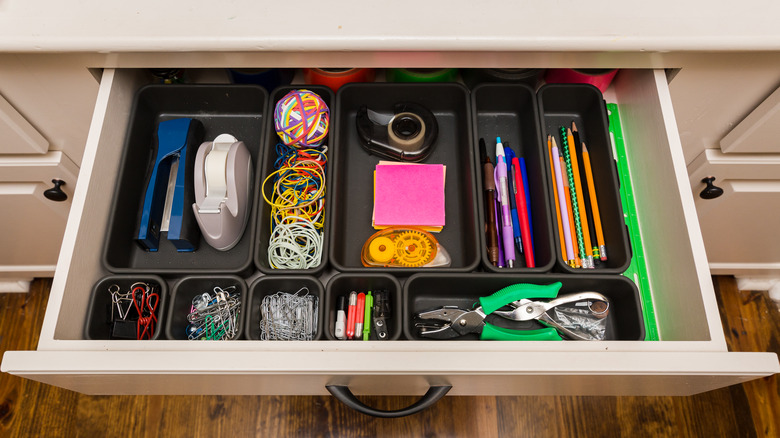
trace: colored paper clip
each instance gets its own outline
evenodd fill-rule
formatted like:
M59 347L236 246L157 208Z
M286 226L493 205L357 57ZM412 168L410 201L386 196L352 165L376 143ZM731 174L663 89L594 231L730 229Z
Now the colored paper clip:
M241 303L241 296L234 285L226 288L214 287L213 294L205 293L193 297L191 310L187 317L189 324L185 330L189 340L229 340L237 338L240 333L238 325Z

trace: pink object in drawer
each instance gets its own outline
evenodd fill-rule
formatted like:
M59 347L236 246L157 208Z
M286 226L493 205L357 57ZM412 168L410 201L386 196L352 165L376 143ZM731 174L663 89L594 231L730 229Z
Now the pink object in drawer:
M582 83L594 85L603 93L608 87L617 72L617 69L612 70L606 69L548 69L545 76L546 83Z

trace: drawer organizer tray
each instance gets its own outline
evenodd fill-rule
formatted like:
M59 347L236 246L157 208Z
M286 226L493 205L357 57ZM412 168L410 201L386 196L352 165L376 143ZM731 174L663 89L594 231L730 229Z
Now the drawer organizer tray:
M275 170L274 163L277 158L276 145L281 141L274 128L273 114L277 102L292 90L309 90L319 95L329 108L330 124L328 138L323 144L328 146L327 156L329 160L326 171L326 195L324 211L326 220L323 229L323 246L321 262L319 266L307 269L276 269L271 266L268 256L269 239L271 235L271 205L265 202L261 192L257 198L257 210L258 214L254 258L254 263L258 270L265 274L275 274L286 275L301 274L316 275L325 270L328 264L328 254L330 221L328 215L331 205L330 201L332 190L333 172L331 162L334 150L337 146L333 133L333 128L339 115L335 106L336 100L333 91L326 87L315 85L296 85L294 86L281 86L275 89L271 93L267 110L269 115L265 128L267 130L265 146L262 151L262 160L259 175L259 190L262 190L263 181ZM273 185L269 182L265 188L266 198L271 199Z
M551 271L556 259L552 237L555 218L551 216L547 192L549 188L544 165L546 161L542 152L547 149L541 145L540 124L535 92L525 84L484 84L476 87L472 92L472 104L474 116L475 135L473 152L477 166L477 196L479 208L479 229L484 231L486 222L483 165L480 159L478 146L480 137L485 139L487 157L495 164L496 136L501 137L503 144L512 148L518 156L525 159L527 171L531 212L530 220L531 226L535 267L529 269L522 254L516 253L516 266L512 268L498 268L490 263L486 249L486 237L484 232L480 233L480 244L482 265L486 270L494 272L538 273Z
M563 258L560 239L556 230L553 234L555 251L557 262L555 266L556 270L561 272L585 274L619 274L624 272L630 264L632 255L619 192L619 182L613 148L608 129L608 120L605 101L600 91L594 86L583 84L549 84L540 88L538 95L539 112L542 119L542 138L546 140L547 135L554 135L559 148L562 147L559 127L570 127L575 121L582 142L586 144L590 155L602 226L608 256L606 261L594 269L582 269L570 267ZM555 207L552 186L554 180L551 174L549 157L545 154L544 162L548 177L548 193L550 206L553 212Z
M262 317L261 306L263 299L267 296L282 292L301 296L306 294L315 296L317 300L316 324L314 331L313 340L318 340L322 338L323 329L323 306L325 302L325 289L321 282L313 276L293 275L280 275L278 276L263 276L258 278L251 284L246 298L245 339L252 340L261 340L261 329L260 325ZM308 290L300 291L304 286Z
M336 319L337 300L341 296L348 297L352 291L365 293L369 291L386 290L389 294L391 317L387 319L388 340L397 340L402 338L402 316L404 312L403 302L401 298L402 290L399 280L394 276L384 273L340 273L331 278L326 287L325 309L326 313L326 326L325 333L328 340L337 340L334 331Z
M161 333L165 331L166 311L166 306L169 300L168 285L161 277L154 275L128 275L109 275L99 280L93 288L87 312L87 317L84 332L85 339L92 340L100 340L115 339L112 334L112 317L117 311L113 303L110 288L117 286L119 291L124 292L130 291L132 285L138 282L144 282L157 287L156 291L159 301L156 308L156 322L154 332L150 339L153 340L162 338ZM133 311L128 306L127 311Z
M176 281L172 288L169 309L166 321L165 330L167 338L171 340L188 340L188 334L187 329L190 324L187 318L192 306L193 298L204 293L214 294L214 289L218 287L224 290L235 286L235 291L240 294L240 303L238 319L235 329L235 335L232 340L241 339L244 333L244 321L246 316L247 302L247 285L243 279L234 275L208 275L206 276L187 276Z
M463 309L471 309L480 297L486 297L505 287L519 283L546 285L560 281L562 285L558 295L579 292L598 292L609 298L609 314L606 319L606 329L605 340L643 340L645 335L639 293L633 282L623 276L601 275L557 275L537 274L515 275L475 274L453 274L445 276L425 273L412 275L404 284L403 297L405 308L403 325L406 338L416 340L425 340L415 326L414 316L420 312L435 309L444 306L457 306ZM520 330L533 330L545 327L534 320L514 323L506 323L505 327ZM470 334L454 339L463 340L479 340L478 334Z
M455 83L415 84L355 83L341 87L337 95L338 120L335 126L335 143L339 146L333 150L331 170L334 175L330 213L330 261L336 270L348 272L385 272L408 275L421 269L442 272L462 272L474 270L479 264L480 257L474 177L471 112L467 88ZM399 102L414 102L428 108L435 115L438 125L438 135L432 153L422 162L446 165L445 202L446 224L441 232L433 235L450 255L452 262L449 268L367 268L362 265L360 255L363 244L375 231L372 226L374 168L381 158L370 154L361 146L356 127L356 114L361 105L366 105L371 110L388 115L393 114L393 106Z
M264 143L267 92L259 86L245 85L150 85L140 89L135 96L112 204L103 255L103 262L108 270L117 273L131 273L144 272L165 274L202 273L245 273L251 268L255 226L255 205L250 206L251 211L248 223L241 239L234 247L226 251L219 251L213 248L201 237L196 251L181 254L167 239L161 238L158 251L152 252L145 250L135 241L146 185L157 152L153 136L159 122L184 117L194 118L202 122L204 129L204 141L211 141L220 134L229 133L245 144L253 160L256 178L261 147ZM250 197L257 204L257 183Z

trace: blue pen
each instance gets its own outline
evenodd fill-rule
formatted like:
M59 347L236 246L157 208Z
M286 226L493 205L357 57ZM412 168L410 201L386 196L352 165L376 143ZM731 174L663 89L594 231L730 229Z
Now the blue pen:
M515 170L514 166L509 165L508 168L510 172L509 182L511 195L510 198L510 205L512 217L514 239L516 248L521 255L523 252L523 248L520 227L518 212L517 211L516 197L517 190L515 186ZM504 148L506 159L510 164L515 156L515 154L512 149L504 141Z
M526 198L527 209L528 215L528 223L530 231L531 239L531 245L533 248L533 231L532 220L530 195L528 179L525 161L523 157L518 157L520 166L521 172Z

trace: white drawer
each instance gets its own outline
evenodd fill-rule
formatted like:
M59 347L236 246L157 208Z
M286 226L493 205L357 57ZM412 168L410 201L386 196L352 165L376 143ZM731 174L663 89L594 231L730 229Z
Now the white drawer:
M613 97L620 104L647 263L661 341L555 342L442 342L398 341L359 343L323 341L291 342L87 341L81 337L89 295L95 282L106 273L100 262L110 202L134 93L140 85L140 76L135 71L105 69L80 175L37 351L8 351L2 361L2 371L82 392L94 394L325 394L328 384L348 385L357 394L420 394L431 385L452 385L451 395L580 394L686 395L709 390L780 372L775 353L731 353L727 351L664 72L660 70L625 70L617 77Z
M0 238L0 279L31 279L37 276L49 276L53 275L71 204L79 170L75 163L61 151L50 151L42 154L6 155L0 154L0 229L4 230ZM59 201L50 200L43 194L55 186L54 181L59 179L61 186L60 190L66 195L66 199ZM0 291L8 291L3 284Z
M706 243L710 270L715 273L727 273L739 275L767 275L780 272L780 255L777 251L780 238L776 233L766 232L774 228L780 209L780 154L724 153L718 149L707 149L688 165L691 187L695 194L696 209L701 221L702 234ZM723 190L723 194L713 199L703 199L699 194L706 186L702 179L715 176L713 184Z

